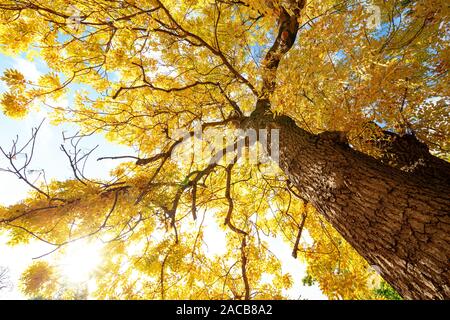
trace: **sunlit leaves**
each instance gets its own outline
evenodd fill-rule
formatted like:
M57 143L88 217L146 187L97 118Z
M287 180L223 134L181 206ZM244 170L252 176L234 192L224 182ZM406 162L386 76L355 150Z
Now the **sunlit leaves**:
M14 88L18 89L24 86L25 84L25 79L23 75L18 71L14 69L6 69L3 76L0 79L4 81L10 88Z
M33 296L50 297L55 293L57 286L57 277L53 268L47 263L43 261L39 261L29 266L27 270L23 273L22 277L22 281L23 291L26 295Z
M24 116L27 112L27 100L23 96L19 96L13 93L3 93L2 97L0 102L3 108L3 112L8 116L15 118L19 118Z

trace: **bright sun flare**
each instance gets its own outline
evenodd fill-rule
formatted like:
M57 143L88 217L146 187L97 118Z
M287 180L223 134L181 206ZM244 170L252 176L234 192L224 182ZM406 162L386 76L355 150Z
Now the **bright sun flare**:
M68 247L66 252L59 263L63 276L67 278L67 280L73 283L80 283L89 280L93 272L101 261L101 246L99 243L95 243L83 241L79 241L72 244Z

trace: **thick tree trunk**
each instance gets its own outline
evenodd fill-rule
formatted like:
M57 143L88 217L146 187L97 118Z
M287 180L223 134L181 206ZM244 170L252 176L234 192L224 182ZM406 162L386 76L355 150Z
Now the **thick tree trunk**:
M429 183L420 177L385 165L374 159L356 151L332 135L313 135L301 129L288 117L275 117L267 112L268 101L259 101L257 108L244 126L253 128L280 129L280 165L302 194L367 261L371 266L377 266L383 278L395 288L405 299L450 299L450 180L443 179L441 183ZM448 174L448 163L444 162L443 173Z

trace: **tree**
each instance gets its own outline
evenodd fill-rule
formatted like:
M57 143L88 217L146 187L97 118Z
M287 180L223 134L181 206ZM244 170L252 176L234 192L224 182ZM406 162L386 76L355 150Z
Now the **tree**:
M9 269L5 267L1 266L0 269L0 291L5 290L11 288L11 283L9 275Z
M0 5L0 50L10 54L26 51L43 58L52 71L33 83L16 70L7 70L2 77L10 89L1 98L4 114L20 118L41 102L50 106L54 123L77 123L82 131L66 140L73 150L63 145L75 178L67 181L35 184L26 177L31 157L19 164L16 156L20 153L32 154L38 128L23 147L16 140L11 151L1 150L10 163L8 170L35 189L26 201L0 210L2 227L12 233L12 244L36 238L62 250L68 243L98 237L107 243L102 277L98 277L98 297L157 298L279 298L292 282L268 247L264 236L280 235L293 246L293 256L308 260L308 273L331 298L371 297L369 264L404 298L442 299L450 297L449 259L450 255L450 184L448 98L448 45L449 9L445 0L409 1L374 1L370 5L353 1L323 1L319 4L305 1L165 0L86 1L68 6L66 1L3 1ZM102 158L98 161L131 160L118 165L111 181L99 181L85 177L82 164L92 153L80 151L81 137L100 132L112 141L136 148L138 154ZM223 256L208 255L205 250L204 221L213 217L227 233L227 253ZM84 84L85 91L78 92L70 109L50 103L71 92L76 83ZM197 139L199 130L204 133L199 150L211 151L190 153L185 141ZM263 155L256 163L243 156L248 148L256 148ZM215 137L226 136L228 140L211 149L205 136ZM237 134L238 129L257 134L260 144ZM301 241L304 228L315 239L312 247ZM274 277L267 283L261 281L267 273ZM184 136L176 135L179 129L185 130Z

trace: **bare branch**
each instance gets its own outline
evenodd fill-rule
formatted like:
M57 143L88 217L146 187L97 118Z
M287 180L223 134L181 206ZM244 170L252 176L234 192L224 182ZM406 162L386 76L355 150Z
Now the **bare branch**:
M0 151L9 162L11 168L4 168L0 169L2 171L8 172L13 174L33 189L50 200L51 198L48 192L46 192L40 188L30 181L27 175L27 172L34 172L34 170L29 170L29 167L33 158L36 143L37 135L45 119L41 121L38 127L32 129L32 133L31 137L22 147L18 147L18 137L14 140L10 151L6 152L1 146ZM17 158L21 156L25 156L25 161L21 166L17 164ZM27 148L29 149L27 152Z
M294 246L292 254L292 255L296 260L297 256L298 248L302 233L307 216L306 212L305 214L304 212L302 215L302 220L299 227L297 237Z

